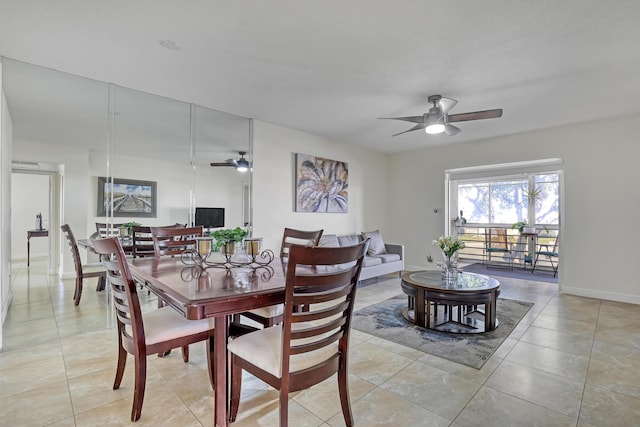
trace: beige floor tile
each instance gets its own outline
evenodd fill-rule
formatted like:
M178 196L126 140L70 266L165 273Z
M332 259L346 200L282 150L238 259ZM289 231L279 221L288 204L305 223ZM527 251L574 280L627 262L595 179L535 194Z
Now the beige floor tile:
M494 355L487 360L480 370L477 369L428 354L425 354L415 361L441 370L465 379L479 384L483 384L502 361L503 359Z
M569 319L561 317L548 315L544 314L540 314L532 324L532 326L549 329L571 334L593 337L595 331L596 321L590 322Z
M349 362L350 373L359 377L368 382L378 385L382 383L410 364L413 360L373 345L366 342L356 346L351 347L351 352Z
M572 334L549 329L532 326L524 333L520 339L521 341L555 349L570 353L586 356L590 355L592 344L593 346L593 338L588 336Z
M308 389L299 392L294 398L296 402L323 420L327 420L337 414L342 414L338 387L337 376L334 376ZM352 405L375 388L375 385L361 379L354 375L350 375L349 380L349 390L350 400Z
M483 387L465 408L452 425L456 427L475 427L498 426L521 427L540 426L575 427L577 418L567 416L560 413L504 393L489 388Z
M230 426L237 427L275 427L279 426L279 395L277 391L273 389L269 389L255 393L241 400L236 421ZM324 421L309 411L290 397L288 403L288 413L289 425L298 427L314 427L322 425Z
M574 381L567 378L545 372L531 367L504 361L494 372L485 384L486 387L529 401L572 417L577 418L579 411L584 386L583 382Z
M600 313L603 318L611 318L634 319L640 319L640 311L637 304L633 304L614 301L602 301L600 307Z
M55 383L49 383L44 387L36 387L20 392L3 396L1 400L2 425L11 426L45 426L66 419L73 416L71 401L67 384L65 379L62 378Z
M588 384L596 385L616 392L640 399L640 350L599 341L595 341L588 372L587 379Z
M419 406L409 402L386 390L378 388L352 404L352 412L355 426L378 427L403 426L438 427L449 426L449 421ZM344 420L342 414L338 414L326 422L331 426L337 427L345 426Z
M532 367L553 374L562 376L577 381L585 381L589 359L588 357L573 354L549 348L527 343L520 341L509 354L505 360L519 364Z
M586 384L580 415L580 420L597 426L627 427L640 425L640 399L635 398L614 392L600 387Z
M420 363L413 363L382 384L381 387L421 407L452 421L460 412L480 388L480 384L470 381L435 368L428 367Z

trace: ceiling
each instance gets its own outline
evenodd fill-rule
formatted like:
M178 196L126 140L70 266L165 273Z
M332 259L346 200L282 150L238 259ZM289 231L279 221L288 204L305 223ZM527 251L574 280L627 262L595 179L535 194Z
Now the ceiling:
M636 0L539 0L437 1L433 0L265 1L211 1L123 0L70 2L66 0L0 0L0 52L2 56L172 98L390 153L498 136L615 116L640 114L640 3ZM450 114L503 107L503 118L459 123L463 131L454 137L413 132L395 137L390 136L412 127L411 123L376 119L380 117L419 115L427 111L427 95L439 94L459 101ZM162 47L161 40L173 42L179 49Z

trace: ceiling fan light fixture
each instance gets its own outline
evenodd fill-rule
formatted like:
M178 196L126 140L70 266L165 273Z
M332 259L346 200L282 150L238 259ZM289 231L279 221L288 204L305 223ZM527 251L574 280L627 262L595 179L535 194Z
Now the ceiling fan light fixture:
M242 158L237 161L237 163L236 170L239 172L245 172L247 171L249 167L249 163L246 159Z
M431 113L427 114L425 132L428 134L437 134L441 133L445 131L445 126L443 120L438 120L437 115Z

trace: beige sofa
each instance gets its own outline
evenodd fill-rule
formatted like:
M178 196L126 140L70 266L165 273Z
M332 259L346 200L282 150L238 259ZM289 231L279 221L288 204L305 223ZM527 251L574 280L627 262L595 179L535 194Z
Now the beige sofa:
M365 280L371 278L398 272L400 275L404 268L404 246L399 244L392 244L383 242L379 233L372 232L370 233L355 234L345 235L323 234L319 242L319 246L337 247L342 246L350 246L361 242L364 238L364 236L373 238L369 247L369 251L364 260L360 280Z

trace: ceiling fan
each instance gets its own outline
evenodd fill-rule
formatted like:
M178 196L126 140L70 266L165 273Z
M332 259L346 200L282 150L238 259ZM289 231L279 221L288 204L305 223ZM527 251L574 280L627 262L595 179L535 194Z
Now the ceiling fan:
M210 166L215 167L235 167L238 172L244 172L248 170L251 164L244 157L247 153L244 151L239 151L240 159L228 159L224 162L214 162L210 163Z
M392 135L394 136L413 131L423 129L429 134L438 134L443 132L450 136L458 134L462 130L450 123L457 122L496 118L502 117L503 109L495 109L464 113L449 115L449 111L457 104L456 100L443 97L440 95L432 95L428 97L428 103L433 105L428 112L420 116L381 118L386 119L400 120L417 123L415 126L408 130Z

